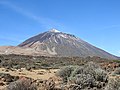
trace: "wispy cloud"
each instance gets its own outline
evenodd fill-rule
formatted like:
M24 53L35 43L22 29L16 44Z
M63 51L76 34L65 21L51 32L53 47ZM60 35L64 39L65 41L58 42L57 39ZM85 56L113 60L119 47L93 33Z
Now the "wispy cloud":
M0 1L0 4L5 6L17 12L17 13L21 13L20 14L25 16L38 22L39 24L40 22L40 26L41 24L44 28L48 29L53 28L64 28L64 25L55 21L55 20L49 18L38 16L30 12L29 12L22 8L17 6L10 2L6 1Z

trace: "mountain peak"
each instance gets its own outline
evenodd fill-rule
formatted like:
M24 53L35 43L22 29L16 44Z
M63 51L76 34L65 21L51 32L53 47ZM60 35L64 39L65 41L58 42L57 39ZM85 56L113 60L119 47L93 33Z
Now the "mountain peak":
M58 30L53 28L53 29L50 30L50 32L61 32L59 31Z
M46 32L40 34L35 36L28 39L22 43L17 46L25 48L30 48L34 50L36 54L36 52L40 52L44 51L42 52L49 54L47 55L64 56L77 56L82 57L93 56L97 56L101 57L106 58L116 59L117 57L111 54L92 45L71 34L64 33L59 31L56 29L51 29L50 31Z

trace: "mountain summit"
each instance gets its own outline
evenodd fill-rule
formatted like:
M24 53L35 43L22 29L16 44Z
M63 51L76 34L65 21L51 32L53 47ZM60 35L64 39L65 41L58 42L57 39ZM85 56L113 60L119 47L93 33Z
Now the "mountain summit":
M82 57L93 56L97 56L105 58L114 59L118 58L117 57L111 54L109 54L109 53L94 46L88 43L73 35L61 32L55 29L51 29L51 30L40 34L30 38L17 46L25 48L31 48L38 52L41 51L42 51L54 56L78 56Z
M51 29L50 32L61 32L56 29Z

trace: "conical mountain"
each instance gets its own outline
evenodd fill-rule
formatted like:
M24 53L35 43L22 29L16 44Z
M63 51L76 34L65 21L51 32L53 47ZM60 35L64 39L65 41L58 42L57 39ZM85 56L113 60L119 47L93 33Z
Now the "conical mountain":
M41 51L46 52L51 55L60 56L77 56L81 57L94 56L98 56L103 58L116 59L117 59L117 57L107 52L92 45L88 43L73 35L61 32L55 29L52 29L52 30L45 32L30 38L22 43L18 45L19 47L30 48L34 49L36 51Z

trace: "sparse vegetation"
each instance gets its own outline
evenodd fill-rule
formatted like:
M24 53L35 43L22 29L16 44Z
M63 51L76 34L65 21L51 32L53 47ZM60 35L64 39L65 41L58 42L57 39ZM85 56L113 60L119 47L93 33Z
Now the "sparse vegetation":
M111 74L114 75L120 75L120 67L119 68L115 68L117 69Z
M73 66L69 67L65 67L60 70L58 75L63 78L63 82L65 79L68 85L69 84L71 88L74 88L71 90L75 90L84 89L88 87L92 88L94 87L98 88L102 88L105 87L105 83L107 83L108 79L107 72L106 72L100 68L101 67L96 64L92 62L91 62L87 64L86 64L83 66L77 67ZM80 89L75 89L78 88Z
M120 63L120 60L113 60L113 62Z
M30 71L31 70L31 66L26 66L26 70Z
M116 78L118 77L114 78L110 78L108 84L105 89L106 90L120 90L120 78Z
M24 78L22 79L21 79L17 81L10 83L6 88L6 90L37 90L36 86L34 85L36 84L31 84L32 81L29 79Z
M23 73L23 71L31 73L35 73L41 76L47 75L46 74L46 73L49 75L51 71L49 70L54 69L59 70L57 69L62 68L55 74L53 70L52 74L56 75L58 75L53 78L54 79L38 80L42 78L40 78L35 80L31 79L27 79L21 80L19 76L12 76L9 74L5 74L1 73L0 76L0 80L3 82L0 82L0 86L3 86L8 85L7 88L9 90L119 90L120 88L120 65L118 61L104 59L99 57L88 57L84 58L78 57L44 57L40 56L38 57L33 56L13 55L1 55L0 58L0 67L4 68L6 69L2 70L6 73L8 73L12 72L12 70L16 72L17 71L20 76L22 75L26 75L26 73ZM37 73L34 71L40 70L38 69L43 69L46 71L38 71ZM56 84L56 79L59 83ZM5 71L8 70L8 72ZM58 85L57 87L55 86Z
M66 66L61 69L60 70L60 71L56 74L62 78L64 83L66 83L74 70L76 69L76 66Z
M76 65L81 66L91 61L99 63L109 62L109 60L98 57L89 57L85 58L81 57L50 57L38 56L34 56L20 55L16 55L13 54L9 55L0 55L0 61L1 59L0 67L4 67L5 68L9 66L9 68L13 68L18 69L23 68L28 66L29 67L34 68L32 69L47 68L59 68L63 66Z

